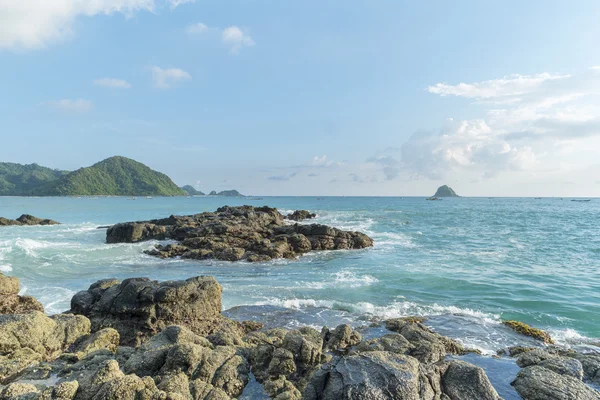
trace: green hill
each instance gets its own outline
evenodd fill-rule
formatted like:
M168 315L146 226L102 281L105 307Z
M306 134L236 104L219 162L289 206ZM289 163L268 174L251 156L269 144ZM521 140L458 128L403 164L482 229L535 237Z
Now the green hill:
M0 163L0 196L20 196L27 195L35 188L68 174L68 171L61 171L52 169L34 164L25 165L14 163Z
M124 157L116 156L102 161L90 167L82 168L40 186L32 190L31 194L41 196L103 195L141 196L148 195L164 196L185 195L185 191L176 186L167 175L154 171L142 163Z
M446 185L444 185L439 187L434 195L434 197L459 197L453 189Z
M236 190L225 190L217 193L217 192L213 190L213 191L210 192L209 195L214 196L236 197L246 197L240 193Z
M196 190L193 186L189 185L184 185L186 186L182 186L181 189L191 196L198 195L204 195L206 194L201 191Z

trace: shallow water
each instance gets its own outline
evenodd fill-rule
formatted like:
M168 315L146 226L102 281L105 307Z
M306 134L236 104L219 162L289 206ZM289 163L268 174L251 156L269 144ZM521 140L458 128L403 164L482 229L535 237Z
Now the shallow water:
M458 338L467 345L492 353L504 346L529 341L500 326L500 319L518 319L549 331L556 340L567 345L592 346L599 342L600 332L600 199L583 204L559 199L511 199L463 198L432 202L419 198L356 198L268 197L260 201L216 197L194 198L139 198L134 201L123 198L0 198L0 216L15 218L24 213L61 221L64 225L45 227L0 227L0 270L21 279L23 292L40 299L50 314L66 310L73 294L99 279L114 277L148 276L154 279L179 279L197 275L214 275L224 287L224 308L245 305L268 305L279 312L278 319L288 310L288 326L308 324L333 326L340 321L358 324L374 319L413 315L427 315L431 326L442 333ZM297 259L254 264L182 260L160 260L143 254L153 243L108 245L104 243L105 231L95 227L119 222L211 211L224 204L235 205L247 204L275 206L284 213L297 209L306 209L319 213L316 222L367 233L375 239L375 248L355 251L313 253Z

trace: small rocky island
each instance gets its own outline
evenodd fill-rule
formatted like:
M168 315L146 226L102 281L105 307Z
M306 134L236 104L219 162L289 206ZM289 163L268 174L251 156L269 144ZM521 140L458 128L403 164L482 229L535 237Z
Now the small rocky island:
M211 212L185 216L171 216L165 219L120 223L108 228L106 236L107 243L129 243L150 240L176 240L178 244L157 245L155 249L147 251L147 254L163 258L180 256L189 259L214 259L226 261L234 261L245 260L250 262L267 261L280 258L293 258L310 251L362 249L373 246L373 239L362 233L346 231L320 224L293 224L287 221L297 221L317 216L305 210L296 211L289 216L284 216L274 208L246 206L231 207L226 206Z
M44 219L38 218L28 214L24 214L15 220L9 219L0 216L0 226L24 226L45 225L57 225L60 223L50 219Z
M0 292L11 298L7 307L0 307L0 399L45 400L228 400L238 398L293 400L409 399L414 400L500 400L499 396L482 368L452 357L472 352L453 339L441 335L426 327L424 318L408 317L375 322L362 326L339 325L335 329L303 327L298 329L266 328L262 322L233 320L222 315L222 287L213 277L201 276L179 281L158 282L145 278L131 278L120 282L114 279L98 281L72 298L70 311L48 317L35 299L18 297L19 280L0 274ZM585 383L600 381L600 356L542 345L538 347L513 347L500 350L506 356L515 358L520 370L511 384L525 400L591 400L600 398L600 393Z
M444 185L439 187L433 197L435 198L448 197L460 197L452 188L447 185Z

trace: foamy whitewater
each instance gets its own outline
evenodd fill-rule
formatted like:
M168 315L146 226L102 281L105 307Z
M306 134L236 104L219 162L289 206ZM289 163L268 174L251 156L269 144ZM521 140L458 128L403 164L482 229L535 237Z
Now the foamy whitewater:
M138 199L134 201L123 198L6 198L0 198L0 216L15 218L24 213L60 221L63 225L44 227L0 227L0 271L21 278L23 292L38 298L50 314L68 310L72 295L100 279L145 276L159 280L180 279L198 275L214 275L224 287L224 307L231 317L260 318L275 326L334 326L341 322L364 326L373 320L412 315L429 316L428 324L439 332L490 354L505 346L530 343L529 339L513 333L500 324L501 319L517 319L546 330L561 344L580 347L598 346L600 332L600 200L581 203L558 199L477 199L463 198L432 202L419 198L355 198L267 197L259 201L218 197ZM113 223L211 211L224 204L233 205L251 204L275 206L283 213L298 209L305 209L318 213L316 222L366 233L375 239L375 248L355 251L312 253L296 260L280 260L258 264L184 260L162 260L142 254L155 243L105 245L105 230L96 227Z

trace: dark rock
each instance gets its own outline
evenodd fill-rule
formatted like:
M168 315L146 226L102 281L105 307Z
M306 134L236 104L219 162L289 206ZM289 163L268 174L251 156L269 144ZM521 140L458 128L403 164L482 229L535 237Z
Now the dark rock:
M28 214L24 214L15 220L5 219L7 218L0 217L0 226L8 226L13 225L20 226L24 225L28 226L41 225L56 225L60 223L53 220L38 218Z
M158 245L152 250L146 251L147 254L163 258L178 257L193 259L216 259L226 261L235 261L244 260L252 262L265 261L278 258L292 258L310 251L323 250L339 250L360 249L372 246L374 241L366 235L358 232L349 232L319 224L305 225L286 225L284 216L274 208L245 206L235 207L220 207L215 213L207 213L185 216L172 216L165 219L146 221L120 223L107 229L107 243L136 242L151 240L174 239L179 244Z
M238 324L221 316L221 287L213 277L196 277L181 281L156 282L145 278L129 278L120 283L115 280L100 281L90 286L89 290L76 293L71 302L71 313L85 315L90 319L93 332L105 328L114 328L120 333L121 345L136 345L169 326L177 324L187 327L197 334L207 335L227 326L238 327ZM244 332L239 324L239 336Z
M307 219L311 219L316 218L317 214L304 210L297 210L292 213L285 216L286 219L295 221L299 221Z

